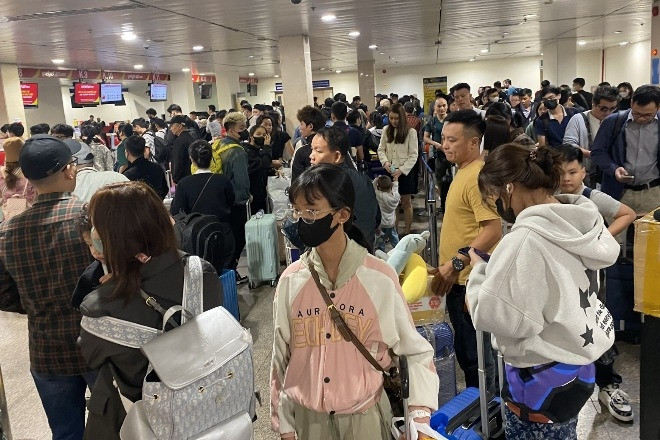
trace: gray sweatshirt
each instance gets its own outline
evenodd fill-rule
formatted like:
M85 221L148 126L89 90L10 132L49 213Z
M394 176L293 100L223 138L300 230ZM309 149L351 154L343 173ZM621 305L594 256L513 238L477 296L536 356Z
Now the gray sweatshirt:
M581 195L557 195L560 204L546 204L529 207L520 213L510 233L501 240L488 263L479 263L473 269L467 284L466 300L476 329L492 333L494 346L502 352L506 362L516 367L523 368L555 361L575 365L586 365L598 359L615 342L611 314L597 298L598 285L595 271L612 265L618 257L619 245L607 230L601 216L593 203Z

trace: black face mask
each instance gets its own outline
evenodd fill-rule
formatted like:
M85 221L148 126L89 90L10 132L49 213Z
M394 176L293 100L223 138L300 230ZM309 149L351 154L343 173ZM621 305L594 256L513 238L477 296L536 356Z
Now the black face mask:
M557 100L553 100L544 100L543 103L547 110L553 110L557 108L558 107L558 103Z
M254 143L256 146L263 147L265 144L265 139L262 137L254 137Z
M241 141L245 141L249 139L249 134L248 130L245 130L239 133L239 140Z
M305 223L302 218L298 220L298 231L300 239L306 247L316 247L329 240L340 224L338 224L331 228L333 217L332 213L328 213L327 215L315 221L314 223L310 224Z
M498 198L495 202L498 215L504 220L509 223L513 224L516 220L516 215L513 210L511 206L505 209L504 208L503 202L501 198Z

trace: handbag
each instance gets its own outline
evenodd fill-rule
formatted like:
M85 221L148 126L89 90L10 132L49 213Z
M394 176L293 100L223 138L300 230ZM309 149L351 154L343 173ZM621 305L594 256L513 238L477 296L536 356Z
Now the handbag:
M394 417L404 417L404 410L401 381L398 369L394 363L386 370L382 367L359 340L346 323L332 301L325 287L321 284L319 276L315 269L310 265L309 269L314 280L329 311L331 318L344 339L354 344L354 345L366 360L377 370L381 372L383 379L383 387L388 397L392 411Z

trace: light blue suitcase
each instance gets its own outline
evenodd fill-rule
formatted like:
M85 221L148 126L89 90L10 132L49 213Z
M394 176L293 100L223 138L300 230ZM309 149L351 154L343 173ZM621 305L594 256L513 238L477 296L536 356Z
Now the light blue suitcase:
M275 286L277 280L279 265L278 234L276 217L272 214L265 214L262 211L252 216L245 226L245 232L247 256L249 288L255 288L261 284L269 282L271 286Z

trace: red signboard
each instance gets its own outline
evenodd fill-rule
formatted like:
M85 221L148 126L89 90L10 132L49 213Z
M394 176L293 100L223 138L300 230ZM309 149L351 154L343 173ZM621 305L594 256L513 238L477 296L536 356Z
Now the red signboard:
M210 83L215 83L216 79L215 75L192 75L192 82L197 83L205 83L203 82Z
M111 81L133 80L156 81L170 81L170 75L161 73L129 72L95 71L97 70L67 70L47 69L25 68L18 68L19 78L23 79L36 78L64 78L76 80L98 80ZM214 76L212 81L207 80L207 82L215 82Z
M239 77L239 83L244 84L251 84L253 85L258 84L258 78L250 77Z
M76 83L74 86L74 99L76 104L98 104L100 101L100 89L99 84L93 83Z
M38 83L21 83L20 85L22 97L24 108L34 108L38 107Z

